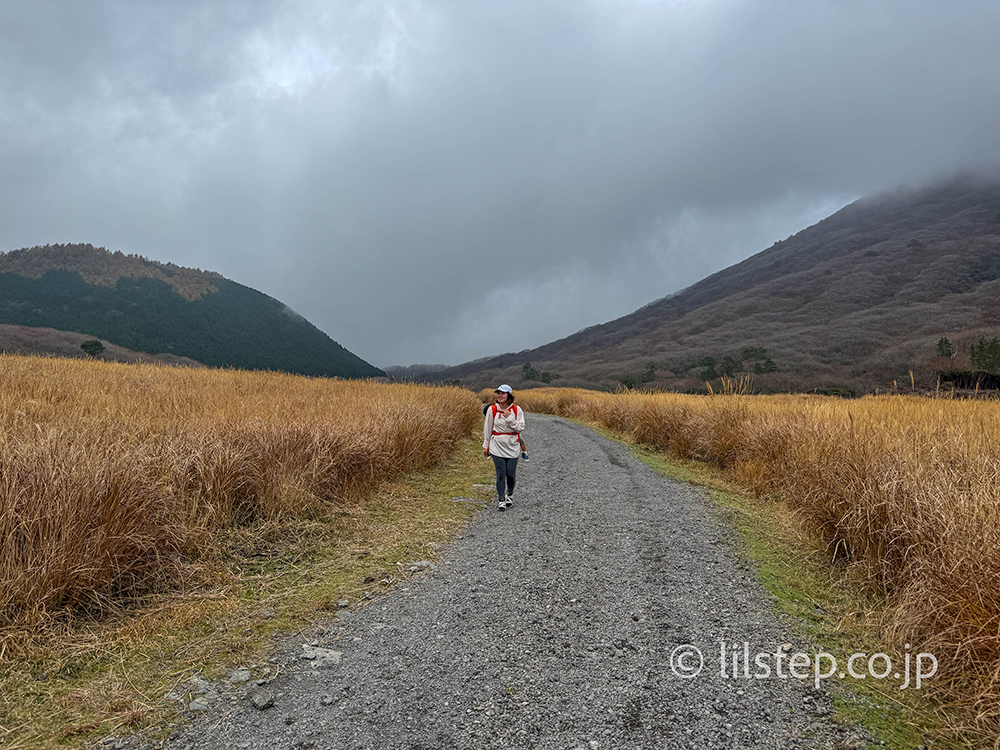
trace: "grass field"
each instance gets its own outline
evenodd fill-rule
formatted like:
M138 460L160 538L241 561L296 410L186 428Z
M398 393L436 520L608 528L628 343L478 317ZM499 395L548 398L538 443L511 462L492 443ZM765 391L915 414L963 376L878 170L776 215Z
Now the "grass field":
M1000 726L1000 404L992 401L969 401L894 395L851 400L801 395L775 396L608 393L565 389L536 389L520 391L516 397L526 410L562 415L595 424L675 458L703 461L722 469L735 484L792 509L824 542L832 560L880 602L884 638L936 654L942 667L934 682L936 694L965 723L964 730L995 737Z
M190 369L0 355L0 705L0 748L75 747L108 734L167 728L185 707L163 697L197 675L216 679L238 665L254 666L255 676L268 677L267 655L276 637L329 621L341 600L353 608L409 577L408 563L431 558L479 507L451 501L453 496L474 494L491 473L470 430L480 425L479 398L461 389L303 378L273 373Z
M356 602L393 577L398 563L429 556L474 511L450 499L490 479L476 440L467 436L480 425L479 397L462 389L311 379L287 375L0 356L0 748L58 742L159 720L168 714L157 696L200 669L224 669L260 656L273 634L299 627L339 598ZM610 394L564 389L536 389L517 394L526 410L562 415L598 425L675 458L711 463L736 485L790 509L824 541L830 557L878 603L885 639L938 655L942 669L933 689L981 736L996 736L1000 708L1000 404L888 395L851 401L812 396Z
M476 485L489 481L493 465L483 460L478 437L466 437L439 464L380 484L376 492L364 493L347 508L308 519L288 519L240 537L257 542L223 554L212 580L194 590L171 592L133 608L92 621L76 620L73 627L47 628L20 656L0 658L0 749L93 747L94 741L141 731L151 740L168 736L175 721L184 720L187 701L193 697L185 687L193 677L222 681L235 667L247 667L255 678L274 678L278 670L269 663L276 641L287 635L309 641L355 610L396 587L413 585L412 562L433 559L479 510L479 504L452 501L455 496L487 497ZM170 700L168 693L180 694L185 700Z
M279 529L282 519L305 519L349 507L381 481L436 463L479 422L476 396L460 389L313 379L274 373L190 369L0 355L0 617L0 654L18 647L17 633L83 616L101 615L147 597L211 582L218 557L229 547L260 537L261 529Z

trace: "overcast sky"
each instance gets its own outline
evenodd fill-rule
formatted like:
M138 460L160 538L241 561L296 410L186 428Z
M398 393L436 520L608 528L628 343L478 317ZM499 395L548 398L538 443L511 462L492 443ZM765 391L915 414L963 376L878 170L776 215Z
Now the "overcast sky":
M372 364L453 363L542 344L629 312L761 250L867 193L1000 162L1000 2L738 2L627 0L465 0L430 2L307 0L64 0L3 0L0 4L0 251L47 243L82 242L212 270L278 298Z

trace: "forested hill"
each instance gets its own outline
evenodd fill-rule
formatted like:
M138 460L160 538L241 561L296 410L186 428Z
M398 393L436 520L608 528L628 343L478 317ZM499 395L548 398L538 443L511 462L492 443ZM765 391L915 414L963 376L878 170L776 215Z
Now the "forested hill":
M351 353L282 303L262 293L214 273L167 264L83 244L46 246L0 253L0 323L80 332L140 352L187 357L210 366L274 370L313 376L378 377L385 373Z

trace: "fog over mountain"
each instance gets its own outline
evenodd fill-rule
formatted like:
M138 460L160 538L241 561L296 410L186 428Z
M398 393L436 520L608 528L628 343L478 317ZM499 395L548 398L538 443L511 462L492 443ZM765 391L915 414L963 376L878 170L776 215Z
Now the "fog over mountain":
M546 383L612 390L622 385L702 392L722 375L753 378L755 388L763 392L818 390L842 395L889 389L907 381L911 388L934 389L956 380L956 372L982 368L983 360L972 360L972 346L997 337L1000 311L1000 176L964 175L917 189L892 191L859 200L813 226L691 286L616 319L534 349L487 358L419 376L432 380L457 380L476 389L505 381L516 389ZM951 354L942 354L941 339L948 340Z
M217 272L281 300L361 357L378 365L460 361L538 346L589 325L611 320L758 252L866 194L1000 163L1000 4L975 2L696 2L640 0L499 3L282 0L267 2L7 0L0 9L0 249L79 241Z

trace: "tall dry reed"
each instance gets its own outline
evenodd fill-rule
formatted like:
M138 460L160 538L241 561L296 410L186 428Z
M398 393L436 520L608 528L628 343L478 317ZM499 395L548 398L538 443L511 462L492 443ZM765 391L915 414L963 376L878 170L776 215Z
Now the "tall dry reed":
M432 465L479 422L478 398L460 389L307 378L275 373L176 368L0 355L0 625L32 625L66 612L99 611L127 599L180 585L191 561L216 554L220 530L288 517L323 513L392 476Z
M937 655L943 668L937 682L955 700L974 710L981 727L1000 728L1000 403L937 399L898 395L870 397L852 401L805 395L786 396L646 394L609 394L563 389L522 390L517 397L525 409L590 421L677 457L711 462L762 497L781 498L821 533L835 557L860 573L870 589L887 598L897 638Z

